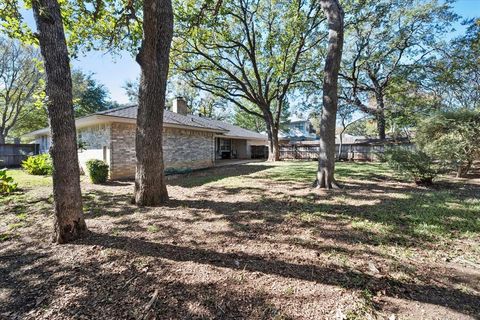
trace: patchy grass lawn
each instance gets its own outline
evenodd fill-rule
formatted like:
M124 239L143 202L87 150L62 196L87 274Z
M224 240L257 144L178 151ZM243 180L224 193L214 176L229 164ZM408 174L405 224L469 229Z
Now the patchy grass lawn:
M480 186L479 180L461 180L445 177L433 188L424 188L398 179L382 164L338 163L337 178L342 186L342 190L324 191L311 188L316 164L312 162L282 162L277 164L259 163L201 171L186 175L169 182L170 201L166 206L157 208L137 208L129 203L134 183L118 181L99 186L89 184L86 178L82 178L84 208L90 232L85 238L68 245L53 245L49 242L52 222L51 178L27 176L21 171L10 171L23 191L1 199L0 234L0 318L45 319L137 318L156 319L363 319L367 318L404 319L476 319L480 313Z
M51 176L31 175L27 174L24 170L18 169L7 170L7 174L13 178L18 184L19 188L24 189L31 189L37 187L43 187L45 186L50 187L52 184L52 180Z

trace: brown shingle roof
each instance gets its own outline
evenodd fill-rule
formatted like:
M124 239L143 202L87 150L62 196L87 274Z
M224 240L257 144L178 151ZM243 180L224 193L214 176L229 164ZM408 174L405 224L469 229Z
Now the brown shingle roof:
M183 115L166 110L164 112L164 123L194 127L212 130L222 131L225 136L230 137L239 137L251 139L266 139L266 136L256 132L249 130L221 121L209 118L192 115ZM127 106L98 112L95 114L117 117L136 119L137 115L137 106Z

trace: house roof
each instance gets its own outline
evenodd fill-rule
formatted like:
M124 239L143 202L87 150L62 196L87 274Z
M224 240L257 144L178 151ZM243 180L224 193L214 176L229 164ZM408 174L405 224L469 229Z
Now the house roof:
M164 112L164 125L167 127L178 127L213 132L226 137L237 138L258 139L265 140L266 136L253 131L249 130L221 121L193 115L183 115L166 110ZM123 122L136 123L137 111L138 109L136 105L131 105L102 111L83 117L75 119L77 128L94 124L98 124L108 122ZM27 134L27 136L33 136L48 133L48 128L44 128Z
M210 118L197 116L193 115L189 115L188 117L192 118L193 121L197 122L209 127L219 128L226 131L224 135L228 137L235 138L262 139L263 140L267 138L266 135L237 126L223 121L217 120ZM171 114L173 112L167 111Z

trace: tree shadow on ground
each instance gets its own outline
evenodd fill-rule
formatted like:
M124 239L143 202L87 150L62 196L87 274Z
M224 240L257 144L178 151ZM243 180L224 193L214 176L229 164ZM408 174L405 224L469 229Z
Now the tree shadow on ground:
M83 193L82 197L84 209L84 213L87 218L96 218L105 215L113 217L116 217L128 215L138 212L142 213L148 211L148 209L139 207L132 204L132 194L116 194L99 190L89 190Z
M273 166L266 164L259 165L257 164L239 164L239 165L223 167L212 168L201 170L196 171L192 173L182 175L177 178L168 181L168 185L185 187L187 188L200 186L227 178L249 175L255 173L271 168Z
M356 196L360 200L370 202L357 204L302 201L303 197L298 198L294 197L283 199L264 197L257 201L245 201L227 202L219 200L203 199L199 200L191 199L178 200L173 198L167 205L171 209L180 208L187 208L205 211L211 211L227 220L235 230L250 234L265 235L272 225L284 223L288 218L309 215L313 217L312 221L300 221L300 227L313 228L322 237L353 244L360 243L376 245L389 243L405 246L420 247L424 244L438 240L434 235L447 235L453 232L468 233L480 233L480 226L477 220L478 212L474 209L457 208L453 199L447 204L433 192L422 192L408 193L402 198L390 198L384 194L358 195L348 195L353 200ZM348 224L352 221L366 221L370 223L377 223L385 228L380 232L376 232L365 229L354 230L340 229L328 230L323 226L322 221L327 214L327 219L334 219L336 223ZM263 219L266 224L251 224L250 220ZM270 228L272 233L278 232L275 228ZM228 188L224 191L225 195L230 192ZM423 228L427 228L426 232L422 232Z
M149 268L155 268L154 272L145 271L145 266L139 263L143 255L131 254L127 258L117 256L113 253L105 259L83 257L72 264L62 264L50 254L40 254L31 252L26 247L23 253L6 254L0 258L0 263L3 270L0 274L0 290L4 292L0 301L0 318L13 319L38 318L105 319L150 319L154 317L161 319L231 319L238 318L269 319L279 316L287 320L274 305L268 302L269 297L266 293L254 290L249 292L225 285L222 281L189 283L171 276L175 273L168 262L157 260ZM93 255L97 251L109 252L107 248L119 247L117 240L121 238L91 234L82 244L95 244L92 248L82 247ZM147 311L145 307L157 289L158 297ZM100 246L95 245L100 242Z
M436 240L416 232L416 228L427 223L442 234L452 232L480 232L474 207L459 207L460 202L475 199L478 188L434 190L393 183L380 185L366 181L346 181L345 189L326 193L311 192L285 195L269 189L270 185L254 184L260 175L242 177L242 185L224 186L202 186L199 199L173 199L164 207L154 210L128 205L130 195L91 190L84 201L90 208L86 218L115 217L111 224L121 230L145 231L144 221L129 218L137 212L159 230L155 241L146 240L142 234L136 238L100 233L90 233L86 238L76 242L76 248L68 247L74 253L86 250L83 255L66 258L53 252L37 253L25 246L14 251L2 250L0 280L1 298L9 303L0 303L0 312L16 312L20 318L35 318L35 314L62 297L69 297L65 305L57 304L51 318L138 318L156 288L162 295L151 311L159 318L274 318L279 312L268 302L270 298L268 294L222 284L218 278L213 282L189 283L176 278L170 265L179 262L190 262L231 270L241 270L335 286L353 290L385 291L386 296L442 306L474 317L480 314L480 295L465 290L417 281L400 281L384 275L372 275L351 267L332 265L316 265L311 262L301 262L242 252L223 253L211 248L202 248L196 243L178 245L170 240L177 238L180 226L169 224L169 213L182 212L173 223L209 222L213 219L225 219L231 228L207 231L212 238L219 233L222 237L242 241L251 240L266 241L267 236L279 234L291 236L300 228L309 231L320 238L334 240L331 243L352 245L345 247L314 243L294 242L296 246L321 251L336 250L350 257L360 252L352 246L360 244L375 245L382 244L408 246L419 248ZM191 184L185 181L177 182L178 186L202 185L208 181L217 181L227 177L229 169L217 176L201 176ZM363 229L348 228L352 221L367 221L387 226L383 234L369 226ZM286 179L285 190L308 189L309 184ZM230 196L242 193L248 197L240 201L228 202ZM142 261L147 258L154 259L147 268L155 268L155 272L146 271ZM271 240L273 245L286 241L285 237L278 241ZM367 251L373 256L381 253Z
M211 265L217 267L245 270L289 278L316 282L324 284L337 286L349 289L369 289L372 293L381 290L385 290L387 296L443 306L465 314L474 315L480 314L480 307L478 303L480 296L463 292L462 290L431 285L410 283L406 283L386 277L377 277L345 268L292 263L273 259L267 259L261 256L242 253L222 253L207 249L195 248L146 241L125 237L114 237L102 234L91 234L90 236L77 242L77 244L88 245L98 245L121 250L138 255L166 259L176 261L192 261L198 263Z

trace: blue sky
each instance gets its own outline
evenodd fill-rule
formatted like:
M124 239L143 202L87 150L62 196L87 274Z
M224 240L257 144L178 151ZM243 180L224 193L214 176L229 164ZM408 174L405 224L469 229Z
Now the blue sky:
M94 74L94 78L107 87L110 93L111 99L121 103L127 103L128 99L123 88L122 88L127 80L133 80L139 76L140 69L134 58L130 54L126 53L124 55L114 57L98 52L92 52L83 57L72 61L73 67ZM480 0L458 0L454 5L454 9L456 13L465 18L480 17ZM456 27L457 31L454 33L460 33L463 29L459 23ZM27 22L33 22L31 15L27 13L26 18Z

